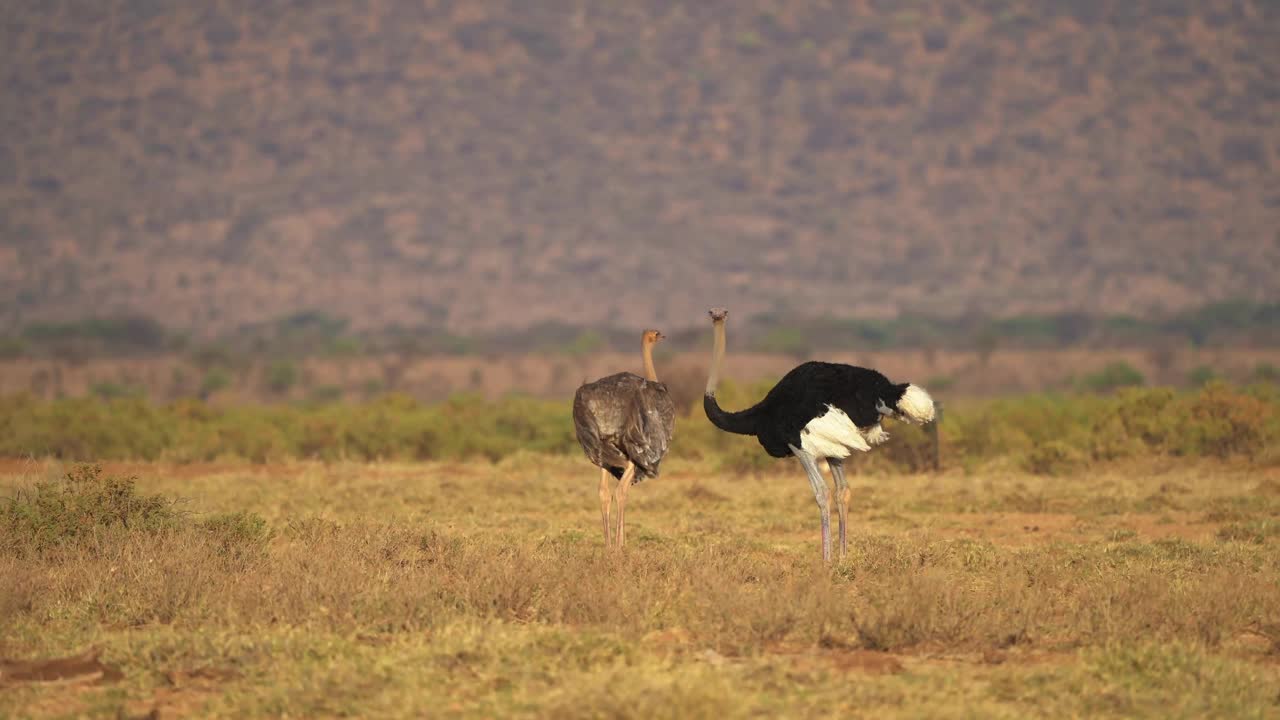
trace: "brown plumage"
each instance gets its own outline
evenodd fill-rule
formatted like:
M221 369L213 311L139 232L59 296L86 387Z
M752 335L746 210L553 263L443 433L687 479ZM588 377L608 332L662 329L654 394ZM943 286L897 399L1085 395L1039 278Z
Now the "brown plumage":
M618 503L617 541L620 547L625 541L625 501L629 485L649 477L656 477L673 435L675 407L665 385L657 381L652 359L652 346L663 337L657 330L646 330L641 341L647 379L628 372L618 373L581 386L575 394L573 412L576 435L588 459L602 469L599 491L606 544L612 544L609 511L612 495L608 480L610 475L619 480L616 492Z

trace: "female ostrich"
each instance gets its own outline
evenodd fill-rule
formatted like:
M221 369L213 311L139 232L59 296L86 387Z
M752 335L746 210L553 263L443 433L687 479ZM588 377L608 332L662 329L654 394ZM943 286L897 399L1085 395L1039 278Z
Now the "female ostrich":
M666 453L673 434L675 408L666 386L658 381L652 358L652 347L665 336L655 330L645 330L642 337L642 349L646 379L629 372L618 373L581 386L575 393L573 412L576 435L588 459L601 468L599 493L606 546L612 545L609 515L612 495L609 486L609 475L618 479L617 547L625 544L625 505L630 484L659 475L659 465Z
M829 562L831 555L829 504L829 491L817 463L825 458L835 481L841 555L846 551L847 504L849 493L842 462L855 450L864 452L889 438L879 423L882 415L908 422L927 423L935 418L934 402L926 391L912 384L894 384L878 371L849 365L810 361L793 368L754 406L738 412L726 412L719 407L715 394L725 349L725 323L728 311L718 307L709 311L715 328L712 364L704 398L704 410L709 420L717 427L730 433L754 435L771 457L797 456L808 475L820 512L823 559Z

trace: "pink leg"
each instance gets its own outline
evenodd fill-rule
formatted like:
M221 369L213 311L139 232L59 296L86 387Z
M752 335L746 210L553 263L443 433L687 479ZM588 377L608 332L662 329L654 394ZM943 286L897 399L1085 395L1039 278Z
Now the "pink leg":
M634 478L635 472L635 465L629 462L618 486L618 516L617 545L620 549L625 543L625 509L627 494Z
M601 510L603 530L606 543L606 547L610 547L612 543L610 517L609 519L612 494L611 490L609 486L610 474L605 468L601 468L601 477L599 485L599 496L601 504Z

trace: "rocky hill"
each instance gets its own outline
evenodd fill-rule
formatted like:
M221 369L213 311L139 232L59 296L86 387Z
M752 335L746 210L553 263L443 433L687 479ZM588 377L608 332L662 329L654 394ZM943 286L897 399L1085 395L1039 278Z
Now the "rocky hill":
M751 313L879 317L901 313L1158 312L1225 298L1273 300L1280 296L1280 4L1267 0L992 0L801 2L414 0L156 2L158 1L8 2L0 29L0 326L136 311L177 327L216 331L308 309L348 317L359 327L418 326L489 330L546 323L688 326L712 303Z

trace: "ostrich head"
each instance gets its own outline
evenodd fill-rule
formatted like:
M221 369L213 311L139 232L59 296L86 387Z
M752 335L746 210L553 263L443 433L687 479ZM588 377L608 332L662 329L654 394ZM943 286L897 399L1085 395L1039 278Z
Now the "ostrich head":
M728 311L727 309L720 307L712 308L708 311L711 318L714 323L719 323L723 322L727 319Z
M882 399L878 402L877 408L880 413L908 423L923 424L933 421L937 415L932 397L923 389L908 382L893 386L893 393L890 397ZM893 403L888 405L887 400Z
M647 329L643 331L642 339L644 343L652 345L666 338L664 334L657 330L653 329Z

